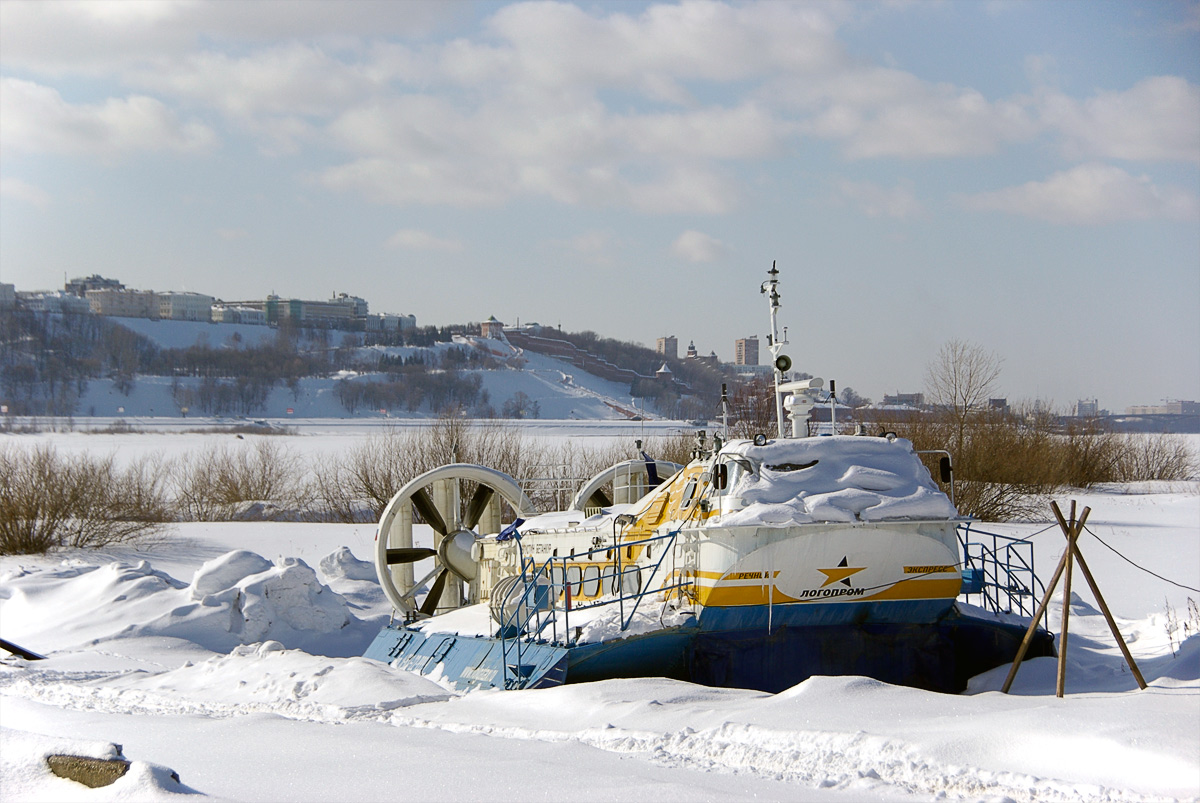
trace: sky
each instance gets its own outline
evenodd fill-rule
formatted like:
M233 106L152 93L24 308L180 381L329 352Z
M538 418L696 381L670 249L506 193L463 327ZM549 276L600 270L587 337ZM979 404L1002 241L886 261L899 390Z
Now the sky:
M1003 360L997 394L1065 408L1086 397L1113 411L1167 399L1200 399L1200 4L1189 2L752 3L140 2L0 0L0 280L23 290L60 289L64 279L98 273L139 289L197 291L228 300L282 296L320 300L340 291L367 298L372 311L414 314L419 325L498 319L547 324L650 345L665 334L732 361L734 339L768 332L767 304L758 287L775 260L794 366L872 397L923 389L925 368L950 339L974 343Z

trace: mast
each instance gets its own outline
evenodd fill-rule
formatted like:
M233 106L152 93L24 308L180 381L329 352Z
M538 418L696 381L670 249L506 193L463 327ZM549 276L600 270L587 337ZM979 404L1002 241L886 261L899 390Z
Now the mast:
M786 356L780 359L780 352L787 343L786 337L781 341L778 334L777 314L780 306L780 295L777 288L779 272L773 259L772 267L768 274L770 278L760 285L760 293L768 295L770 312L770 333L768 337L768 348L772 356L775 402L777 419L778 437L785 437L782 400L779 388L783 378L783 369L790 368L791 362Z

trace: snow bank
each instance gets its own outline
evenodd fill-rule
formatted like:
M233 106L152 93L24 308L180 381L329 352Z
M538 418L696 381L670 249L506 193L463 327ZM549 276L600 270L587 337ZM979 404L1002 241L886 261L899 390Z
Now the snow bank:
M368 561L360 560L346 547L342 547L320 560L319 568L327 580L341 579L377 582L377 577L374 564Z
M350 615L344 600L321 583L312 569L299 558L284 558L279 565L273 565L251 552L236 551L203 565L193 580L190 593L202 608L217 608L223 614L227 607L229 612L228 632L244 644L272 639L296 641L296 635L325 634L338 631L350 623ZM196 609L185 606L167 614L173 619L190 617Z
M759 472L741 475L730 493L743 499L747 507L721 518L722 527L760 524L783 525L821 522L882 521L892 519L949 519L958 514L944 493L939 490L907 440L846 436L770 440L766 445L757 446L747 443L731 444L726 452L750 458Z
M269 641L235 647L229 654L216 656L199 663L188 662L173 670L155 674L134 673L106 682L105 687L122 689L125 707L135 705L144 710L177 708L180 698L193 703L192 710L211 716L231 716L259 710L306 719L343 720L392 710L404 706L447 699L453 695L421 676L392 669L384 664L364 658L327 658L285 648L278 641Z
M53 568L9 572L4 578L6 632L13 632L12 639L26 638L44 650L76 648L91 638L168 637L182 639L216 652L227 652L239 645L275 640L287 647L320 654L348 656L362 654L379 624L355 618L346 600L320 581L312 568L299 558L283 558L276 564L252 552L237 549L200 565L190 584L185 584L141 561L136 564L114 562L101 566L78 565L78 560Z

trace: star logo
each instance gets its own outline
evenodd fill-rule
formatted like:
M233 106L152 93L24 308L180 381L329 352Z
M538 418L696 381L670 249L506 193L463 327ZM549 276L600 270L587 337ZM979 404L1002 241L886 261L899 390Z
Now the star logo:
M822 584L821 589L839 580L844 585L848 587L852 586L849 578L855 574L864 570L867 567L848 567L848 556L844 556L837 568L828 569L817 569L827 577L826 581Z

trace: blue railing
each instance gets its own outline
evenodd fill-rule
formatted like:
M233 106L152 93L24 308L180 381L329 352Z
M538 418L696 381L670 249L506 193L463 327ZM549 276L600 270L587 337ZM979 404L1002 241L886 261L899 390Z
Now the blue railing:
M976 529L972 521L958 526L958 536L963 555L963 594L969 602L996 613L1008 613L1032 618L1045 587L1035 573L1033 542L1027 539Z
M501 591L499 634L503 659L505 688L520 688L524 685L520 670L524 645L535 642L571 646L577 642L578 632L573 638L570 621L571 613L600 607L617 605L623 633L627 630L644 598L649 595L678 591L682 597L693 581L685 578L671 584L655 586L654 582L668 556L673 554L679 529L666 534L617 543L610 547L598 547L576 555L548 558L540 563L524 556L519 536L516 540L521 571L516 582ZM623 564L622 553L635 547L643 547L659 555L654 562ZM585 602L576 602L585 583L595 583L598 579L602 596ZM615 561L603 568L591 562L592 555L615 551ZM600 568L600 573L585 582L582 569L585 565ZM579 580L569 579L569 569L573 564L581 569Z

